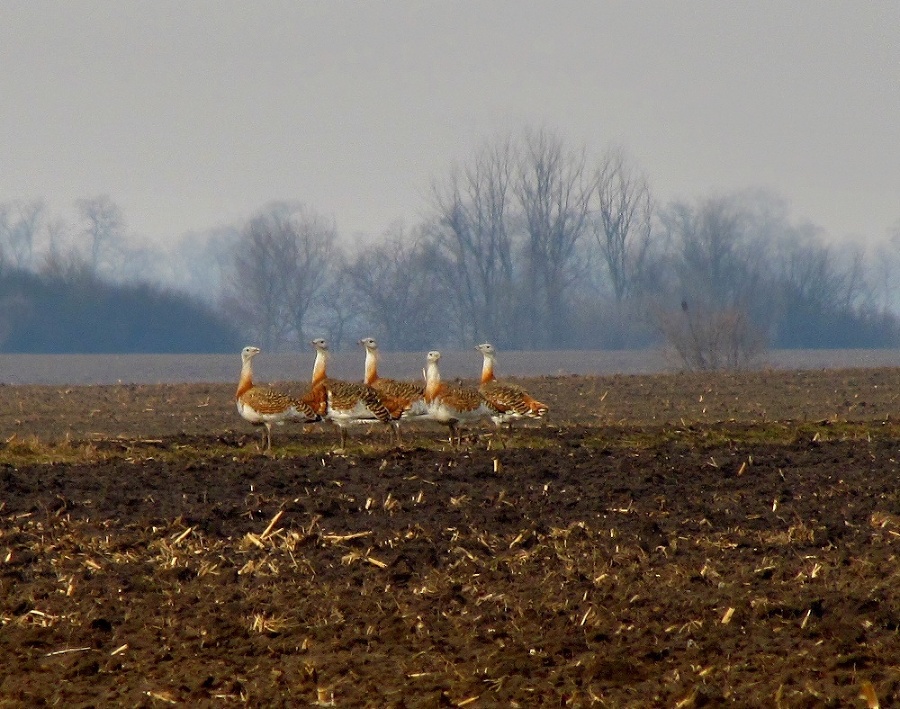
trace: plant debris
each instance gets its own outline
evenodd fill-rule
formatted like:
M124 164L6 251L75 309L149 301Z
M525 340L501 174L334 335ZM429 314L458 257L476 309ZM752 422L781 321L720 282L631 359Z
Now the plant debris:
M243 428L220 385L72 388L62 403L73 408L66 423L47 387L7 387L0 408L0 650L4 659L0 704L76 706L441 706L892 706L900 704L900 491L900 427L893 416L895 374L888 369L841 372L541 378L528 382L529 391L550 404L555 417L542 425L516 425L502 449L490 444L491 427L470 431L460 450L448 447L441 429L407 427L405 449L393 449L386 429L360 433L340 455L333 454L334 432L322 426L279 431L273 457L258 454L256 432Z

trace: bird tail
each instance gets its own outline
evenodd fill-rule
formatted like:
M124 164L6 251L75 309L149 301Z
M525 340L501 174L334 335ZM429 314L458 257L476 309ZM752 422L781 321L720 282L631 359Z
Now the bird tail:
M528 396L525 400L529 410L529 415L533 417L543 417L549 410L549 406L537 400L532 397Z

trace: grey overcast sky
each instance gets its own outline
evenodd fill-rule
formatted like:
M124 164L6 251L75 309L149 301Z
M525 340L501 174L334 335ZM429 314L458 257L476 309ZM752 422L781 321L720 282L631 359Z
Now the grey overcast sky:
M900 222L900 3L774 0L605 2L600 0L403 2L179 1L0 0L0 202L42 197L52 213L74 214L73 201L106 193L123 209L130 231L163 243L182 234L240 220L273 199L301 200L321 214L334 217L340 232L379 234L397 219L412 225L426 213L430 180L447 175L453 162L464 162L484 141L542 126L598 157L609 144L621 145L647 174L658 199L691 198L766 186L789 201L794 219L813 221L837 239L883 237Z

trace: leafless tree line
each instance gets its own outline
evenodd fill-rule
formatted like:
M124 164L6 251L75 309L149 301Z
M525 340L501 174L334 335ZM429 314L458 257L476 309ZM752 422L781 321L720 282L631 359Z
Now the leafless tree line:
M313 333L326 333L338 347L370 333L395 350L462 345L489 340L506 349L610 348L666 343L685 366L698 369L742 366L770 346L867 346L894 344L897 335L892 274L900 242L868 263L861 248L831 245L815 226L792 223L786 203L769 193L738 193L656 204L646 176L620 147L610 149L596 159L546 129L484 143L469 159L432 183L428 215L418 225L395 225L378 238L342 245L334 223L301 203L275 202L262 208L245 223L185 238L170 278L195 285L192 291L225 310L247 337L269 349L301 349ZM121 278L133 270L138 253L125 247L124 216L107 196L78 201L80 247L61 248L65 227L48 219L42 202L0 204L0 267L35 265L35 237L42 227L51 245L40 268L59 271L78 267Z
M130 280L145 271L140 247L129 243L123 211L107 194L79 200L75 204L78 219L73 225L51 216L43 200L24 201L20 200L0 204L0 268L5 267L50 273L86 272L113 281Z
M783 346L850 346L856 337L862 346L891 343L897 334L896 320L876 301L861 250L834 248L813 226L792 224L785 203L768 193L743 193L655 205L647 179L620 148L609 150L595 163L550 132L540 131L483 145L469 161L433 183L430 216L410 230L399 226L347 254L334 247L334 233L298 227L314 215L301 215L291 236L308 248L310 238L329 244L330 264L312 270L323 279L319 287L297 294L282 285L267 292L271 300L304 298L304 320L277 315L277 308L259 306L246 321L260 323L254 335L272 346L302 347L310 326L340 343L345 333L372 333L396 349L459 346L490 340L507 349L605 348L665 343L685 367L705 369L743 367L773 343ZM278 249L260 250L260 226L269 222L252 219L239 238L241 272L252 272L246 258L257 265L256 282L273 286L285 279L273 275L287 262ZM251 306L250 290L232 283L232 302ZM259 268L266 253L271 262L268 278ZM277 331L262 329L273 318L283 324ZM309 272L295 271L294 280L308 282Z

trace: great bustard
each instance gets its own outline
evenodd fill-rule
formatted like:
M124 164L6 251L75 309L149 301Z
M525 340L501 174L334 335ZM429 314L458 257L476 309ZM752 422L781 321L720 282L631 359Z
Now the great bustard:
M245 346L241 352L242 364L236 395L236 405L239 414L252 425L264 427L263 438L266 453L271 451L271 428L273 424L281 424L289 420L298 420L304 422L313 422L321 419L311 406L303 402L298 401L283 393L268 387L253 385L252 360L261 350L256 346Z
M549 410L548 406L529 395L526 390L519 386L509 383L498 381L495 377L494 370L496 362L496 351L493 345L489 343L484 343L475 347L483 356L482 372L479 390L484 398L497 413L490 417L499 428L504 422L511 426L513 421L524 418L542 418Z
M483 356L481 379L479 388L483 395L500 413L493 418L497 424L521 418L542 418L549 410L549 406L535 399L523 388L514 384L497 380L494 371L496 363L496 351L493 345L488 342L475 347Z
M442 354L438 351L432 351L427 354L425 377L426 382L424 397L428 412L427 416L432 420L447 424L450 430L450 444L462 442L457 424L476 421L496 414L496 410L491 407L477 389L446 384L442 382L438 364Z
M379 357L377 341L371 337L366 337L359 341L366 351L364 370L364 384L373 388L378 392L385 406L391 414L392 422L396 436L397 445L401 445L400 420L412 420L426 416L428 412L424 397L424 385L388 378L380 377L378 373L378 363Z

